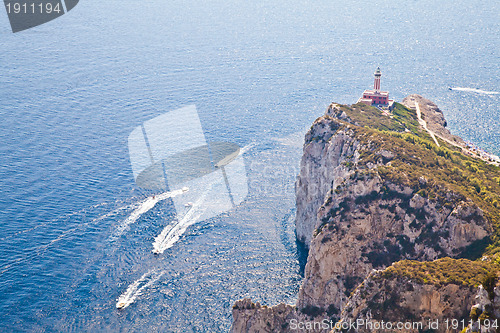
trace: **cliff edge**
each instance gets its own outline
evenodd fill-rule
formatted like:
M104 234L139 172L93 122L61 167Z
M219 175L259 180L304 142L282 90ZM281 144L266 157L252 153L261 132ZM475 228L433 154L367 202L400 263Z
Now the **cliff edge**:
M350 106L331 104L324 116L316 120L306 135L300 172L296 182L297 213L296 218L296 237L310 250L296 306L285 305L249 308L236 304L233 310L233 332L327 332L340 325L360 319L387 321L405 320L426 321L452 319L468 321L479 288L488 278L496 283L498 251L498 224L500 220L500 168L462 154L461 149L440 139L439 147L419 124L413 105L418 102L429 129L460 146L464 141L448 132L442 112L430 101L418 95L411 95L403 100L405 105L396 103L391 115L387 116L374 107L358 104ZM494 311L482 307L483 320L494 316ZM359 331L376 331L359 327L346 330ZM447 331L442 324L436 331ZM404 272L413 272L411 277Z

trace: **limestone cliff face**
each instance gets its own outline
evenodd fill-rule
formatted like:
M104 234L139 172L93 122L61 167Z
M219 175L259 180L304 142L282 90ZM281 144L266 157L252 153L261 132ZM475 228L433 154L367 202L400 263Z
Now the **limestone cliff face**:
M340 125L338 118L346 119L336 105L331 105L326 116L317 120L307 135L296 189L297 201L297 236L309 244L310 250L305 272L305 278L299 293L298 304L299 310L308 306L315 306L326 311L333 308L341 310L352 290L374 269L385 268L393 262L404 259L431 260L445 256L459 256L466 246L487 236L491 229L481 210L466 198L445 188L434 188L441 196L440 200L424 198L417 193L419 189L399 184L387 179L378 171L378 167L389 164L398 155L387 146L374 152L381 156L377 163L358 166L360 155L370 149L370 143L361 143L355 136L349 124ZM422 186L428 186L426 177L419 179ZM329 115L340 115L336 119Z
M301 170L296 183L297 210L296 221L296 231L298 239L308 247L312 239L313 233L319 224L316 215L325 198L325 194L329 192L333 186L336 186L352 172L345 164L355 162L359 144L355 137L353 132L348 129L339 130L340 126L331 116L327 115L316 120L304 139L307 143L304 147L304 153L301 163Z
M478 289L475 298L475 303L471 309L471 316L472 324L469 324L465 332L468 333L476 332L487 333L491 333L498 332L500 324L499 322L500 314L500 287L497 281L496 285L485 286L490 290L486 290L481 284ZM484 319L490 319L486 323Z
M230 332L232 333L245 332L253 333L260 332L279 332L280 329L286 330L289 321L298 318L295 308L289 305L281 304L273 308L263 307L258 303L254 303L249 299L242 299L244 300L237 301L233 307L233 325Z
M448 317L466 320L477 290L457 282L436 285L402 278L382 279L374 271L381 271L398 261L408 259L422 261L431 261L443 257L460 258L469 249L488 237L493 231L492 224L483 210L462 191L426 173L426 163L439 167L446 162L431 151L425 156L419 156L410 144L402 140L396 145L391 142L391 136L380 130L368 130L361 120L378 121L359 105L358 114L350 113L345 106L331 104L325 115L315 121L305 137L301 169L296 182L296 196L297 200L296 223L297 238L310 249L296 307L282 304L272 307L253 306L250 300L238 301L233 310L233 332L327 332L325 328L292 331L290 324L292 320L299 321L374 318L382 315L376 305L388 299L392 300L385 312L393 313L393 317L401 316L438 319ZM404 100L409 107L417 101L430 128L444 137L459 142L445 128L446 124L441 112L433 103L417 95L412 95ZM380 120L382 129L396 127L400 139L412 129L418 136L418 123L414 118L393 126L390 122L395 117L406 119L413 117L408 110ZM420 165L420 174L415 175L412 162ZM434 150L444 155L450 152Z
M313 316L307 315L301 312L294 306L284 304L280 304L272 307L262 306L258 303L254 303L249 299L238 300L233 307L233 324L230 333L238 333L242 332L253 333L290 333L297 332L320 333L326 333L330 331L335 322L328 320L315 320Z
M339 321L348 323L353 322L365 323L372 322L386 322L385 329L375 329L371 325L361 324L355 328L357 332L420 332L428 329L430 322L434 323L433 332L455 332L450 321L452 319L460 320L468 317L470 309L474 301L475 293L473 287L453 283L442 285L424 284L411 279L402 277L394 278L387 278L382 275L382 271L373 271L355 291L350 298L343 311ZM411 322L412 326L395 330L399 322ZM392 329L387 329L390 324Z
M325 204L320 207L317 224L324 220L324 225L313 239L310 246L310 252L305 271L305 279L299 293L299 309L311 305L326 309L331 306L341 309L353 288L363 281L364 277L374 268L385 268L395 261L406 259L431 260L446 256L457 256L463 248L475 241L484 238L488 233L488 226L482 215L480 209L452 193L447 192L447 199L455 204L451 207L437 207L437 203L421 197L409 188L386 181L376 174L362 180L354 179L346 180L339 194L326 197Z

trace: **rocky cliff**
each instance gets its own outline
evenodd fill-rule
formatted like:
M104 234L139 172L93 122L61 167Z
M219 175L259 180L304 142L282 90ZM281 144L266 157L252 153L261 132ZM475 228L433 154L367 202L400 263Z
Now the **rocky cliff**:
M390 115L385 115L377 109L360 104L349 106L332 104L324 115L316 120L306 135L300 173L296 183L297 211L296 222L297 238L310 249L296 307L281 305L277 307L248 309L238 304L233 311L233 332L297 332L289 325L296 322L323 323L313 327L302 327L303 331L320 332L332 329L326 322L341 323L350 320L377 318L382 320L382 313L391 318L433 320L450 316L454 319L467 319L479 282L463 283L460 279L471 274L479 276L486 271L496 271L497 227L500 214L500 181L498 168L462 155L459 149L444 142L438 148L418 123L414 110L398 103ZM477 266L475 261L460 262L463 272L453 277L453 282L428 283L431 279L409 279L403 276L388 276L394 262L424 262L444 258L477 258L484 255L489 260L482 266ZM430 129L449 140L462 142L445 129L446 123L441 111L431 102L417 95L412 95L404 100L410 108L417 100ZM441 276L446 269L454 265L434 265L434 273ZM428 268L414 264L399 266L417 272ZM458 296L458 300L450 300L454 293Z
M386 269L372 271L363 282L354 291L346 304L340 318L340 323L358 323L355 332L395 332L394 328L401 332L420 332L429 329L442 332L452 332L464 330L468 325L468 318L477 297L475 293L476 287L488 277L488 270L492 267L486 262L472 262L468 260L453 260L448 257L431 262L403 261L395 263ZM375 323L380 324L385 321L385 329L371 329ZM488 301L484 301L475 307L487 307ZM343 326L338 324L339 329Z
M479 332L486 333L500 332L500 325L499 321L500 315L500 286L495 275L490 275L483 280L483 284L477 288L477 293L475 297L475 303L471 308L469 324L465 330L465 333Z
M446 128L447 124L446 120L443 113L436 104L429 100L421 96L416 94L412 94L403 99L402 104L409 108L414 109L415 107L415 103L419 104L422 114L422 118L427 122L429 130L430 130L438 135L458 144L465 147L465 142L459 137L451 134L449 130Z

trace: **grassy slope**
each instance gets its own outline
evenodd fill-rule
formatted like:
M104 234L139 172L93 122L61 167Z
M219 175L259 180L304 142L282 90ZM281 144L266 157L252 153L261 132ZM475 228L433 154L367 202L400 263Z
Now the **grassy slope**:
M387 269L391 275L398 274L415 277L425 283L445 282L478 284L487 270L496 272L500 257L500 168L462 154L459 149L440 141L441 147L436 146L427 132L419 127L415 111L396 103L392 117L385 116L376 108L362 104L340 107L357 126L342 122L352 128L363 143L369 145L369 149L362 152L358 169L369 163L378 163L383 157L376 153L385 149L397 154L388 166L378 166L379 172L383 178L403 183L410 186L424 197L437 200L443 205L451 205L444 197L443 188L458 193L471 200L481 208L493 227L493 233L487 243L471 250L470 257L479 258L486 254L494 260L488 262L470 261L464 259L456 260L447 258L430 263L421 263L414 261L402 261ZM423 176L428 180L424 186L419 180Z
M405 277L423 284L433 284L437 286L448 284L454 284L470 286L477 286L485 280L493 267L489 262L473 261L465 259L459 259L443 258L429 262L421 262L409 260L405 260L397 262L383 271L380 277L384 278Z

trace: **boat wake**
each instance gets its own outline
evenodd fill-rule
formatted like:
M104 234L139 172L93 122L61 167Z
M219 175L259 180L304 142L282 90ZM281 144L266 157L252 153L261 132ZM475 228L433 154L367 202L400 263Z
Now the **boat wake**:
M185 205L185 206L190 208L183 217L179 218L179 217L171 224L166 226L158 236L154 239L152 252L156 254L161 254L166 250L172 247L186 231L188 227L198 222L201 217L205 214L204 219L207 215L204 213L214 207L206 207L205 201L208 195L216 185L217 181L211 184L210 184L194 203L190 202ZM243 155L257 145L255 143L251 143L240 149L239 155Z
M254 143L251 143L245 146L240 149L240 155L242 155L246 153L256 146L257 146L257 144L253 142Z
M129 285L127 289L118 299L116 305L116 309L123 309L127 307L133 303L136 299L136 298L140 296L144 290L152 285L161 278L164 272L159 273L153 270L148 272L141 276L141 278L135 281L130 285Z
M151 197L149 197L143 201L139 203L136 209L117 227L113 234L108 238L111 243L121 236L128 229L130 225L136 222L142 215L146 213L150 210L159 202L176 196L188 191L187 187L183 189L167 192Z
M482 94L491 95L495 95L500 94L500 92L492 91L487 91L479 89L471 88L458 87L454 87L449 89L455 91L472 92Z
M171 247L177 242L187 229L190 226L196 223L200 217L204 212L201 206L205 199L208 191L207 191L194 203L191 206L189 210L181 219L170 225L166 226L163 230L155 239L153 243L153 248L152 252L156 254L161 254L166 250Z

